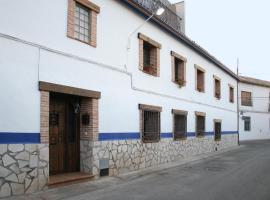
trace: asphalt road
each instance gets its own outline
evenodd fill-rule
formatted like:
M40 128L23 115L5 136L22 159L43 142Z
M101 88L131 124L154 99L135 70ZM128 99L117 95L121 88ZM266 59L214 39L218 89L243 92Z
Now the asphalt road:
M130 178L123 180L104 180L103 187L97 186L93 188L90 184L86 187L70 186L65 189L56 190L35 196L33 199L55 199L98 200L177 200L266 200L270 200L270 141L256 142L245 143L244 146L235 150L183 165L174 167L156 172ZM60 193L66 191L65 195Z

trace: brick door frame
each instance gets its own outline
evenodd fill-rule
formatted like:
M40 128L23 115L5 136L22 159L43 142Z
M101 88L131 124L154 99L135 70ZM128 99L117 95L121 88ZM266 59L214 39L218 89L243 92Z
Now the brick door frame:
M86 114L90 116L89 124L83 125L81 121L80 126L80 171L86 173L93 175L93 154L94 142L98 141L99 129L99 100L101 97L101 93L96 91L88 90L50 83L44 82L39 82L40 98L40 142L44 144L49 144L49 116L50 94L51 92L58 93L67 94L81 97L81 107L80 118Z

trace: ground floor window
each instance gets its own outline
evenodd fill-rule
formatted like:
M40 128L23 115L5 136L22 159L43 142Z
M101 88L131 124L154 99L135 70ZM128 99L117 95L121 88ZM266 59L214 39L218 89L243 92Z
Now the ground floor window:
M217 141L221 140L221 121L219 120L214 120L214 135L215 141Z
M160 140L160 117L161 107L146 105L141 104L139 105L141 116L141 133L142 141L146 143L157 142Z
M172 110L173 116L173 132L174 140L179 140L188 138L187 137L187 113L186 111L174 110L174 109Z
M249 117L243 117L244 123L244 131L250 131L251 129L251 118Z
M205 131L205 113L200 112L196 112L196 136L199 137L204 137Z

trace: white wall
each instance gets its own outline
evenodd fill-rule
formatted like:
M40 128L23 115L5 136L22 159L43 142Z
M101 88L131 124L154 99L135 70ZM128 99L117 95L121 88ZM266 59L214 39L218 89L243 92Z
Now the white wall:
M242 106L240 100L240 111L244 114L240 115L240 124L239 122L240 128L240 140L247 140L266 139L270 139L270 112L268 111L269 105L269 100L270 88L253 85L252 84L240 83L239 86L239 96L241 100L241 91L243 91L252 92L252 96L253 106ZM251 118L251 131L244 131L244 120L242 120L242 116L246 116Z
M52 1L28 0L21 1L9 0L1 0L0 5L0 33L9 35L47 47L64 53L56 52L45 48L33 47L6 39L1 38L1 44L5 45L5 54L0 54L0 68L6 79L0 79L1 96L8 96L20 94L24 97L11 101L8 97L3 98L3 108L5 112L0 112L0 132L11 130L18 131L39 131L39 103L38 80L87 89L101 91L102 95L100 102L100 132L139 132L139 120L138 103L163 106L161 132L170 132L172 129L171 108L189 111L188 120L188 131L194 131L195 125L194 111L206 112L206 131L213 131L213 118L222 119L223 131L237 131L236 101L230 104L228 84L235 85L235 99L236 97L236 80L207 60L202 57L179 41L150 23L147 24L139 31L162 44L160 59L161 66L160 77L155 77L145 74L138 69L138 40L136 34L131 37L131 49L128 55L128 63L126 47L128 35L145 20L118 2L111 0L92 0L101 7L101 12L98 16L97 49L66 37L67 21L67 0ZM171 82L171 60L170 53L171 49L187 58L187 82L186 87L180 88ZM202 66L206 71L206 93L195 92L195 78L194 63ZM213 74L221 77L221 101L213 97ZM128 72L123 71L127 62ZM7 91L6 88L10 85L15 85ZM15 121L14 116L22 116Z

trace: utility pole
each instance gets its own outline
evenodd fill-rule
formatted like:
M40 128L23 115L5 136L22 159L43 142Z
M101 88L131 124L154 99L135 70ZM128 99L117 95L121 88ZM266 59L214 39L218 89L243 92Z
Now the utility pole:
M237 58L237 78L238 76L237 85L237 124L238 138L238 145L240 145L239 130L240 125L239 124L240 121L239 116L240 118L239 113L239 58Z

